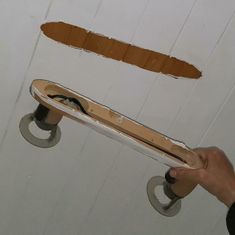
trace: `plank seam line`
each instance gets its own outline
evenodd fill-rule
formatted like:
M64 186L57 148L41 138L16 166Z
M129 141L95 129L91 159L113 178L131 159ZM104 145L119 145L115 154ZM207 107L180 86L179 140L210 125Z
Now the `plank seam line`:
M48 221L46 225L45 226L43 233L43 235L46 235L47 231L47 227L49 226L50 222L50 221L53 217L55 215L55 211L58 206L60 202L60 198L62 197L59 196L55 204L53 209L52 210L51 214L48 218ZM82 155L84 151L84 150L87 145L89 141L90 136L92 132L93 131L89 129L87 132L87 134L85 138L81 148L77 154L80 155ZM64 191L65 193L65 188L70 177L71 176L68 176L65 184L64 184L60 193L60 196ZM106 97L108 92L109 92L109 89L103 98L104 101ZM99 192L100 188L98 191Z
M100 0L98 4L94 15L93 20L95 20L97 15L100 10L101 7L103 3L103 0Z
M0 152L5 141L6 135L7 137L8 130L13 119L14 113L15 115L15 110L19 101L19 99L22 93L24 85L25 85L27 74L28 72L34 57L36 50L36 49L38 45L41 34L41 32L40 32L36 40L35 47L34 45L33 53L31 57L28 65L22 82L20 86L20 88L15 101L12 109L10 113L10 116L6 125L6 127L4 131L3 137L0 144Z
M137 23L136 28L135 28L133 33L130 39L130 44L134 42L133 41L135 37L141 21L142 21L144 14L145 13L150 1L151 0L147 0L143 10L142 13L141 13Z
M209 55L207 60L209 61L209 60L213 55L214 52L219 45L224 35L228 29L229 26L233 20L235 13L235 9L232 14L229 18L226 24L224 29L218 38L216 42L214 47L212 49Z
M120 154L123 149L123 145L121 145L118 150L118 151L113 160L110 167L109 168L107 172L103 182L102 183L102 184L98 190L95 196L95 198L87 213L84 217L83 223L81 224L86 224L86 222L88 219L90 215L94 209L98 199L101 193L103 188L104 188L106 181L107 183L108 178L110 175L116 164L115 164L117 160L120 155ZM82 232L83 227L82 225L80 231L78 231L77 235L80 235Z
M167 129L167 132L171 130L175 124L176 121L180 116L186 108L187 107L189 103L192 98L192 94L196 91L195 90L199 83L199 80L196 80L191 92L190 93L187 98L186 101L180 110L179 110L174 118L169 125ZM212 51L206 60L204 68L205 71L209 65L210 60L213 55L213 54L218 46L218 42L220 42L228 29L228 28L232 21L233 16L235 15L235 10L232 15L232 17L230 17L227 24L226 23L226 28L221 34L219 38L221 38L217 41L216 45L217 44L214 48L213 53Z
M146 103L151 91L152 91L153 87L155 84L157 77L157 75L154 79L153 77L153 83L146 96L141 107L136 116L136 119L138 119L145 104ZM146 4L141 15L136 28L134 31L134 32L131 38L131 42L133 41L135 36L138 29L138 27L140 23L143 18L145 12L149 4L150 0L147 0ZM113 86L114 85L111 85L109 90L104 99L105 100L107 99L108 95L111 90ZM117 73L120 68L122 66L119 64L118 63L117 71Z
M199 0L195 0L192 5L190 10L184 21L184 22L177 35L172 45L169 50L169 53L167 54L171 55L179 39L181 34L182 34L183 30L184 29L187 22L192 13L193 10L196 4L196 2ZM141 116L142 111L144 108L145 104L146 104L151 92L152 92L153 88L154 87L156 82L157 81L155 81L148 94L147 95L146 99L145 99L143 104L138 114L137 113L137 118L139 118L140 114ZM196 85L196 81L195 84L192 90L190 93L190 95L192 91L193 92L194 89ZM159 81L158 77L156 77L155 80L158 80L158 84L159 82ZM167 131L171 125L171 123L170 123L168 129L167 127ZM175 117L177 117L177 113ZM173 122L175 119L174 117Z
M123 150L124 149L123 145L121 145L118 150L118 152L112 163L112 164L109 169L104 180L102 184L98 190L95 196L95 198L86 216L85 216L83 224L87 221L90 215L94 209L97 201L104 187L104 186L107 181L108 176L111 174L112 170L116 165L117 158L121 155L120 154ZM143 17L144 13L145 12L150 0L147 0L146 4L143 10L141 16L140 14L140 18L138 21L137 26L132 35L130 41L133 41L134 38L138 28L140 22ZM112 85L111 85L104 98L104 102L106 100L110 91L112 87ZM120 65L118 65L117 68L118 71L120 69ZM82 228L77 234L79 235L82 231ZM148 96L149 92L148 93L146 96Z
M49 226L52 219L55 215L56 208L57 208L60 203L61 198L61 194L65 192L66 186L69 181L70 177L70 174L65 181L66 181L64 185L62 186L62 190L60 192L52 209L50 214L47 219L47 222L44 227L42 235L46 235L48 230L48 226ZM86 134L86 136L84 140L81 148L77 154L78 155L82 155L83 152L91 132L91 130L88 130ZM76 158L74 158L74 163L76 160Z
M192 5L190 10L184 21L184 22L181 27L176 37L176 38L173 43L170 49L169 54L170 55L171 55L180 37L182 33L184 28L185 28L185 26L188 21L189 17L190 17L195 6L198 0L195 0Z
M148 172L150 171L148 170L152 164L148 163L147 163L144 170L143 171L140 178L140 183L136 185L132 191L131 189L130 196L127 200L125 204L126 206L125 205L124 209L121 214L118 218L117 221L118 224L122 223L123 216L125 219L128 211L128 205L132 203L132 199L134 195L137 195L137 192L140 191L140 186L142 186L142 182L144 181L145 183L145 177L146 177ZM111 235L115 235L116 230L112 230L112 231ZM142 187L141 188L142 190Z
M235 88L235 84L234 82L233 86L228 93L224 99L224 100L218 109L218 111L215 116L211 121L208 127L202 135L202 137L197 146L200 146L203 142L206 137L206 136L214 124L220 114L223 110L223 109L227 102L230 98L232 95L233 91ZM224 36L225 34L228 30L229 26L232 22L235 14L235 10L234 10L232 15L229 19L227 24L226 25L225 30L222 32L221 37L220 37L218 42L220 42ZM218 46L218 43L215 47L215 50ZM211 56L213 54L212 52Z
M59 196L49 217L48 218L48 222L45 226L43 233L43 235L46 235L48 228L49 225L51 220L55 214L55 211L59 204L61 199L61 197ZM87 132L87 136L85 138L81 148L79 152L78 151L78 155L82 155L84 151L84 150L87 145L89 141L90 136L92 132L93 131L89 129ZM68 176L65 184L64 184L60 193L60 196L64 191L65 193L65 188L70 176ZM106 93L102 99L103 101L104 102L107 97L109 92L112 87L112 84L108 89ZM97 193L99 193L99 190L101 190L101 188L99 188ZM117 69L115 65L114 71L115 70ZM107 178L105 178L104 183L106 179ZM112 168L112 164L111 167L109 168ZM121 146L120 149L121 151Z
M198 145L196 146L200 146L203 142L209 132L214 125L214 124L218 118L219 116L222 112L227 103L230 99L234 92L235 88L235 84L234 82L233 86L228 93L224 99L224 100L220 106L218 110L218 111L215 116L210 123L208 127L202 136L202 137Z
M45 14L44 19L45 21L47 19L49 14L52 7L52 5L54 1L55 0L50 0L50 2L49 2L47 10Z
M7 136L10 125L13 119L13 117L16 111L15 111L21 95L23 90L23 88L25 84L28 72L31 66L33 60L36 53L36 52L39 42L41 36L41 32L39 32L37 37L36 40L35 45L34 45L32 54L30 58L29 63L26 69L24 77L20 87L14 104L12 109L10 113L10 117L9 118L4 132L3 137L0 144L0 151L2 150L4 142L5 142L6 136ZM27 180L30 181L30 180L31 179ZM26 188L27 190L27 185ZM50 7L50 4L49 5ZM47 15L47 12L46 13Z
M153 83L148 92L141 106L139 111L138 112L136 116L136 118L138 121L140 117L142 113L142 112L144 109L145 105L147 102L152 92L154 87L160 82L160 79L156 78L158 77L155 77L152 83Z

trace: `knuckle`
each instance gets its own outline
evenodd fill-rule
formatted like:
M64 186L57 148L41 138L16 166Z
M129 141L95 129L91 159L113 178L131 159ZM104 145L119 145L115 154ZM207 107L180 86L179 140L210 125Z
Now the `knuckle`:
M185 170L181 169L182 170L178 170L177 175L178 180L179 179L182 179L186 177L187 176L187 172L186 174Z
M223 153L223 152L220 148L216 147L211 147L210 150L210 155L211 153L214 157L218 157L222 155Z
M199 182L204 182L206 179L206 172L203 170L199 170L198 174Z

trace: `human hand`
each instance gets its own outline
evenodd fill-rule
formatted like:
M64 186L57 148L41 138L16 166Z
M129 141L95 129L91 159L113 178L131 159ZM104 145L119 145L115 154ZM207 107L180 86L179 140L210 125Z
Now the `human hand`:
M229 207L235 202L235 175L234 170L232 165L223 151L218 148L214 147L207 148L199 148L194 150L198 155L202 161L204 165L204 167L200 169L175 168L170 169L170 175L178 180L189 180L194 183L199 184L205 189L212 194Z

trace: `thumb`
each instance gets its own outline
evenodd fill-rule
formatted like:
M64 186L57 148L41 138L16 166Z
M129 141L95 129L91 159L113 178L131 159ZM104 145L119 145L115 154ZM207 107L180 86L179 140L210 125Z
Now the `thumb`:
M202 172L202 169L197 170L193 169L181 168L172 168L170 171L170 175L178 180L186 180L197 183L200 183L201 179Z

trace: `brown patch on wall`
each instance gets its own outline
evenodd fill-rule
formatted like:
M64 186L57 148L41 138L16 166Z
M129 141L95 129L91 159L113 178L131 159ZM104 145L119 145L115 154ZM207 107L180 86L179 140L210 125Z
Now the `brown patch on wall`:
M178 59L174 57L150 50L146 49L110 38L102 35L97 34L87 30L80 27L61 22L50 22L42 25L41 29L46 36L56 41L64 44L96 53L105 57L110 58L134 65L147 70L155 72L159 72L176 77L182 77L194 79L197 79L201 77L201 72L197 68L190 64L184 61Z

